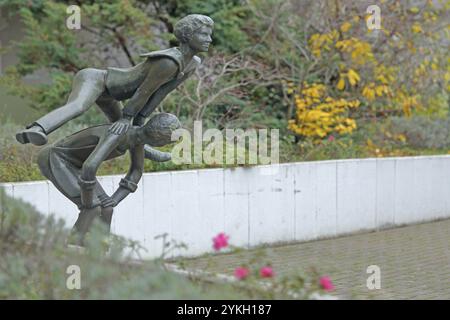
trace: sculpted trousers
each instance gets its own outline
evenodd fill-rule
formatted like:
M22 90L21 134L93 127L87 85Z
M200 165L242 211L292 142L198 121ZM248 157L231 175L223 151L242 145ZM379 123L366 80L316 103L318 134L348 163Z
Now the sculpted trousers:
M49 134L70 120L79 116L86 111L95 103L96 103L106 116L110 122L114 122L121 118L122 110L122 103L116 100L108 94L105 81L107 71L91 68L87 68L79 71L75 76L73 81L71 93L66 104L52 111L28 126L30 127L36 124L42 127L45 133Z
M81 198L81 190L78 183L78 179L81 173L81 168L70 160L65 154L66 148L61 148L53 144L45 147L40 150L37 161L41 172L45 177L51 181L54 185L64 196L70 200L80 208L82 207ZM99 206L101 197L108 196L97 179L97 182L94 189L94 206Z
M79 216L74 226L73 230L82 235L89 231L90 227L95 219L99 217L109 231L112 219L113 211L113 207L100 208L101 203L100 199L108 196L97 179L94 189L94 209L82 209L81 194L80 186L78 184L78 178L82 169L76 165L64 156L64 148L60 149L55 145L45 146L39 153L38 158L38 164L42 174L50 180L59 191L80 208Z

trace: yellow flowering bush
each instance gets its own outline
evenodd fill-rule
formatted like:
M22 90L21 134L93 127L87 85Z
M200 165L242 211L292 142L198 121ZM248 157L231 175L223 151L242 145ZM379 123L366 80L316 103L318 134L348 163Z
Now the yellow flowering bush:
M308 51L310 60L302 70L306 70L295 86L300 87L299 92L295 92L293 85L285 87L295 109L295 114L288 124L288 128L297 135L304 137L311 137L315 140L324 138L330 134L346 134L356 129L356 121L393 115L409 117L416 113L426 113L429 117L431 110L437 117L448 113L448 96L450 89L450 60L445 45L449 40L450 27L445 21L445 16L450 8L450 2L419 1L415 6L406 2L385 0L379 3L382 14L381 30L369 30L366 24L369 17L363 5L343 0L339 0L323 7L323 17L333 17L318 27L312 28L306 36L307 42L303 45Z
M361 103L357 100L350 101L342 98L334 98L328 95L326 86L319 83L303 83L302 88L299 93L294 94L296 109L296 118L289 121L289 129L299 135L306 137L310 137L316 140L322 139L332 133L343 134L351 132L356 128L356 124L355 120L348 117L347 114L350 109L358 108Z

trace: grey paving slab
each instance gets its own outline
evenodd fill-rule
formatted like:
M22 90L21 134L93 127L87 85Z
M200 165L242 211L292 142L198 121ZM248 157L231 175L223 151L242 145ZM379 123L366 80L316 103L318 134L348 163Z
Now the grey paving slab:
M450 299L450 219L434 222L414 225L364 234L360 234L331 239L272 247L267 249L267 258L272 264L278 275L294 273L298 269L306 270L311 267L315 267L323 274L330 275L336 287L335 294L344 299ZM201 269L228 274L232 274L232 270L254 254L255 250L250 250L237 254L223 254L189 260L185 264L190 268ZM369 265L376 265L380 267L381 275L381 289L369 290L366 285L367 278L371 275L366 272Z

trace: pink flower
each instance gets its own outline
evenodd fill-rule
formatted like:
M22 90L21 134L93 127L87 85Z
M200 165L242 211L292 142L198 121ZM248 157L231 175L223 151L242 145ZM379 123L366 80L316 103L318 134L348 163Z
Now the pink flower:
M260 276L264 278L270 278L274 276L274 272L272 268L273 267L267 266L260 268Z
M242 280L248 277L249 273L250 273L249 269L248 269L244 267L239 267L235 269L234 274L237 279Z
M213 248L217 251L228 246L228 242L229 236L228 236L223 233L219 233L217 236L212 239L213 241Z
M333 142L335 139L336 138L332 135L330 135L328 139L328 141Z
M320 286L326 291L333 291L335 287L334 286L330 278L331 277L326 276L322 276L320 279Z

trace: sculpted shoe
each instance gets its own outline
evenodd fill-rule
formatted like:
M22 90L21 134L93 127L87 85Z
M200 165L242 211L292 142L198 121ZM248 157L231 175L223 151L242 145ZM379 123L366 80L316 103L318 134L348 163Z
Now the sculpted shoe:
M36 125L30 128L20 132L16 134L16 140L21 143L24 144L31 143L38 146L46 144L48 140L46 135L41 127L40 127Z

